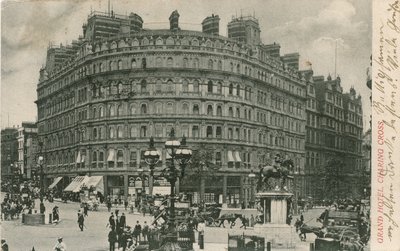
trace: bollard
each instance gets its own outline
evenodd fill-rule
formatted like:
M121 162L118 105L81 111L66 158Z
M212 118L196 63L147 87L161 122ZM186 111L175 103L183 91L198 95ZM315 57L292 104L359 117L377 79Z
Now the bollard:
M204 234L200 234L199 238L200 236L199 241L199 245L200 249L204 249Z
M267 251L271 251L271 242L267 242Z
M315 251L314 243L310 243L310 251Z
M22 217L22 223L24 223L25 219L25 214L23 212Z
M50 212L49 217L49 224L52 224L52 214Z

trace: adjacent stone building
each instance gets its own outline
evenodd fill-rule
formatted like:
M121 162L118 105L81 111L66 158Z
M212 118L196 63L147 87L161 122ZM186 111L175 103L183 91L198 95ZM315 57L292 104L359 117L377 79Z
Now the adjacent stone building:
M6 128L1 130L1 179L3 182L11 180L18 169L17 165L18 157L18 149L17 132L17 128L13 127L14 128Z

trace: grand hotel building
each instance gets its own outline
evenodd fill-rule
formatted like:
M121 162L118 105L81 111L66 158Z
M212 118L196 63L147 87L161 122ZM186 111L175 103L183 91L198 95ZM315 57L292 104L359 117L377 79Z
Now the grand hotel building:
M252 182L248 175L252 171L258 171L258 165L268 163L277 152L293 160L298 173L304 172L305 165L306 81L304 74L298 71L299 53L280 55L280 48L278 44L265 45L261 43L259 22L253 17L236 17L228 23L228 37L219 35L219 18L216 14L205 18L202 24L203 32L179 29L179 13L174 10L169 19L171 29L153 30L143 29L143 19L136 14L121 16L111 13L92 12L83 26L83 36L68 46L52 46L48 48L46 66L41 69L37 92L38 121L39 135L43 143L44 167L47 185L57 177L64 177L64 185L77 175L89 174L103 177L104 193L114 196L124 196L137 193L139 184L131 181L140 180L140 169L149 169L142 158L143 151L148 148L149 138L153 136L157 147L162 153L162 160L156 170L165 166L167 156L163 146L172 127L176 130L178 136L186 136L188 145L193 149L205 149L212 152L212 161L220 167L217 173L210 178L200 181L181 182L180 191L193 192L195 197L211 201L231 203L250 202L253 193Z

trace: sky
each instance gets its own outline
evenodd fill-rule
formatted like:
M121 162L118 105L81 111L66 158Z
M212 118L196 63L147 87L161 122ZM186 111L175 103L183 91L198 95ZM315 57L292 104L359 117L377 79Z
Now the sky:
M314 75L335 76L335 48L337 44L336 73L341 77L341 84L345 93L353 86L357 93L361 94L364 112L364 131L368 126L371 111L369 98L370 92L366 85L366 72L369 65L371 52L372 20L371 0L206 0L109 0L113 10L116 14L129 14L133 12L139 14L144 19L144 28L155 29L169 29L168 18L172 11L178 10L180 17L179 21L181 29L196 30L201 31L201 23L204 18L212 14L220 15L220 35L227 36L227 23L235 16L254 15L259 20L262 43L267 44L275 42L281 44L281 54L296 52L300 53L300 68L305 68L305 61L311 61ZM108 0L20 0L16 1L2 0L1 5L1 128L20 125L22 121L36 121L37 113L35 101L37 97L36 90L40 69L45 63L48 44L68 44L82 34L82 24L85 23L91 10L107 11Z

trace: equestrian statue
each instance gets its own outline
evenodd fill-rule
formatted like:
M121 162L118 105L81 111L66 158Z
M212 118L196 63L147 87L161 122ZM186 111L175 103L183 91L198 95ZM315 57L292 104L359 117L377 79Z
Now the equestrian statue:
M278 179L281 181L279 189L279 185L277 190L287 190L286 186L286 179L293 179L293 176L290 175L293 170L294 166L293 161L289 159L282 160L280 154L276 154L274 161L275 162L272 166L266 165L268 166L259 166L260 169L259 174L257 186L257 191L264 190L270 190L277 189L277 186L271 185L270 178Z

